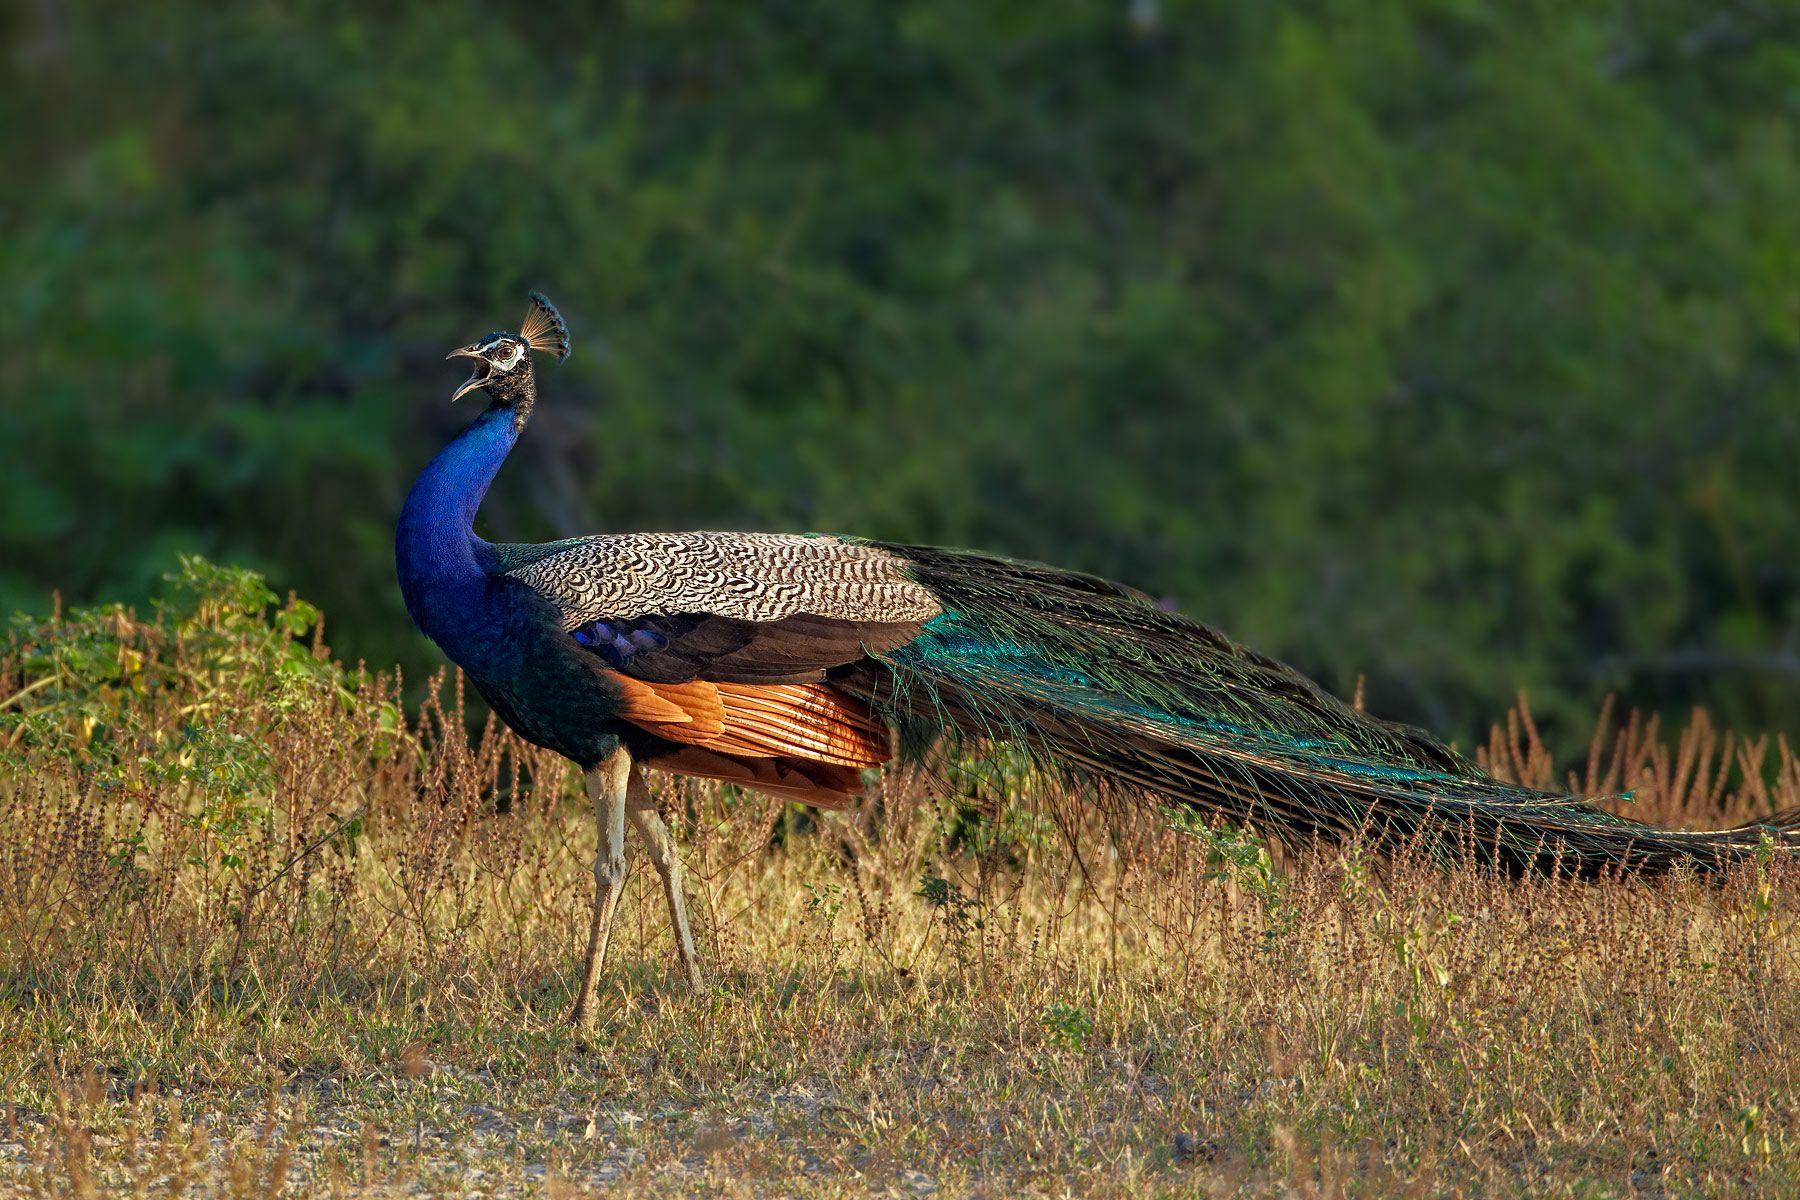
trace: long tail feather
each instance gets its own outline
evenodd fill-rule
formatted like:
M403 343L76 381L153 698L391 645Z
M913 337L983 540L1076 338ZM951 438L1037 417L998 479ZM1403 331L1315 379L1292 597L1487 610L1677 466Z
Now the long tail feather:
M1376 720L1351 708L1278 662L1238 646L1216 631L1158 608L1145 596L1102 579L989 556L893 545L945 607L914 642L879 656L877 666L843 681L902 729L902 749L917 753L943 737L1020 745L1042 765L1074 780L1157 796L1298 841L1365 839L1385 848L1414 847L1449 857L1467 856L1509 871L1549 870L1591 876L1610 869L1661 871L1682 864L1714 870L1750 855L1767 840L1800 850L1800 810L1719 832L1668 830L1621 818L1574 797L1502 784L1421 731Z

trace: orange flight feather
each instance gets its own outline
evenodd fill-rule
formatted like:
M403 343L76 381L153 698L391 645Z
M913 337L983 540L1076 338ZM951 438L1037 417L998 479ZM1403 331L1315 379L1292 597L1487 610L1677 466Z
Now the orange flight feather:
M861 791L860 769L880 766L892 757L889 730L864 704L824 683L758 685L696 681L678 684L648 682L613 673L621 695L620 717L658 736L683 745L684 749L652 761L651 765L733 782L812 803L840 805Z

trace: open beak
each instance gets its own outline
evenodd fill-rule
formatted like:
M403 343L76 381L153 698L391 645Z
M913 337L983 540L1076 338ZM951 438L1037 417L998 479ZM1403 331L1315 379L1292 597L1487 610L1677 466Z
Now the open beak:
M491 371L486 359L478 352L475 345L473 344L452 351L446 357L446 361L458 358L467 358L475 360L476 365L470 377L452 395L452 403L458 400L466 393L482 386L487 382Z

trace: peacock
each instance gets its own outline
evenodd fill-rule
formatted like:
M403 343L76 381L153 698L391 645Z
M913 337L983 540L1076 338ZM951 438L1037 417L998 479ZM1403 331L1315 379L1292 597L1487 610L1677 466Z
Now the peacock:
M695 989L704 983L688 922L678 852L643 778L644 767L718 780L829 810L852 802L872 768L947 746L964 756L1004 743L1086 793L1175 805L1292 840L1365 843L1463 855L1508 872L1721 869L1767 842L1795 847L1800 813L1711 833L1664 830L1613 815L1577 798L1503 784L1422 731L1377 719L1337 699L1298 672L1154 602L1142 592L1092 575L989 554L835 536L715 532L603 534L541 544L492 544L473 532L477 509L536 406L535 355L569 356L569 329L554 305L535 291L519 332L496 331L449 354L473 365L452 399L483 389L488 405L421 473L404 503L395 537L398 580L409 613L514 732L579 766L599 824L595 899L573 1019L589 1014L626 868L626 823L642 840L662 882L681 968Z

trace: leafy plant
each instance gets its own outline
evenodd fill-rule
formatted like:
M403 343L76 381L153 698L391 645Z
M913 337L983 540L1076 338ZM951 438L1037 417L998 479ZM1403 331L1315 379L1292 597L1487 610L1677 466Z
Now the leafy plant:
M155 618L145 623L122 605L78 609L44 619L16 616L10 641L20 669L19 688L0 710L0 738L16 766L51 755L73 765L105 787L137 782L192 783L209 795L241 800L267 788L270 778L266 744L257 726L303 718L321 705L354 706L356 679L321 653L314 639L321 621L317 609L295 597L281 604L258 574L185 555L154 601ZM225 699L248 686L258 695L256 712L226 711Z
M1084 1008L1063 1003L1055 1003L1046 1007L1040 1016L1040 1023L1047 1031L1052 1039L1066 1048L1078 1052L1084 1050L1093 1030L1093 1020Z
M1170 806L1163 809L1164 818L1174 831L1198 841L1205 849L1203 879L1231 882L1258 902L1264 916L1264 938L1270 943L1292 930L1294 913L1284 902L1285 890L1265 843L1251 832L1228 826L1214 826L1202 814L1186 808Z

